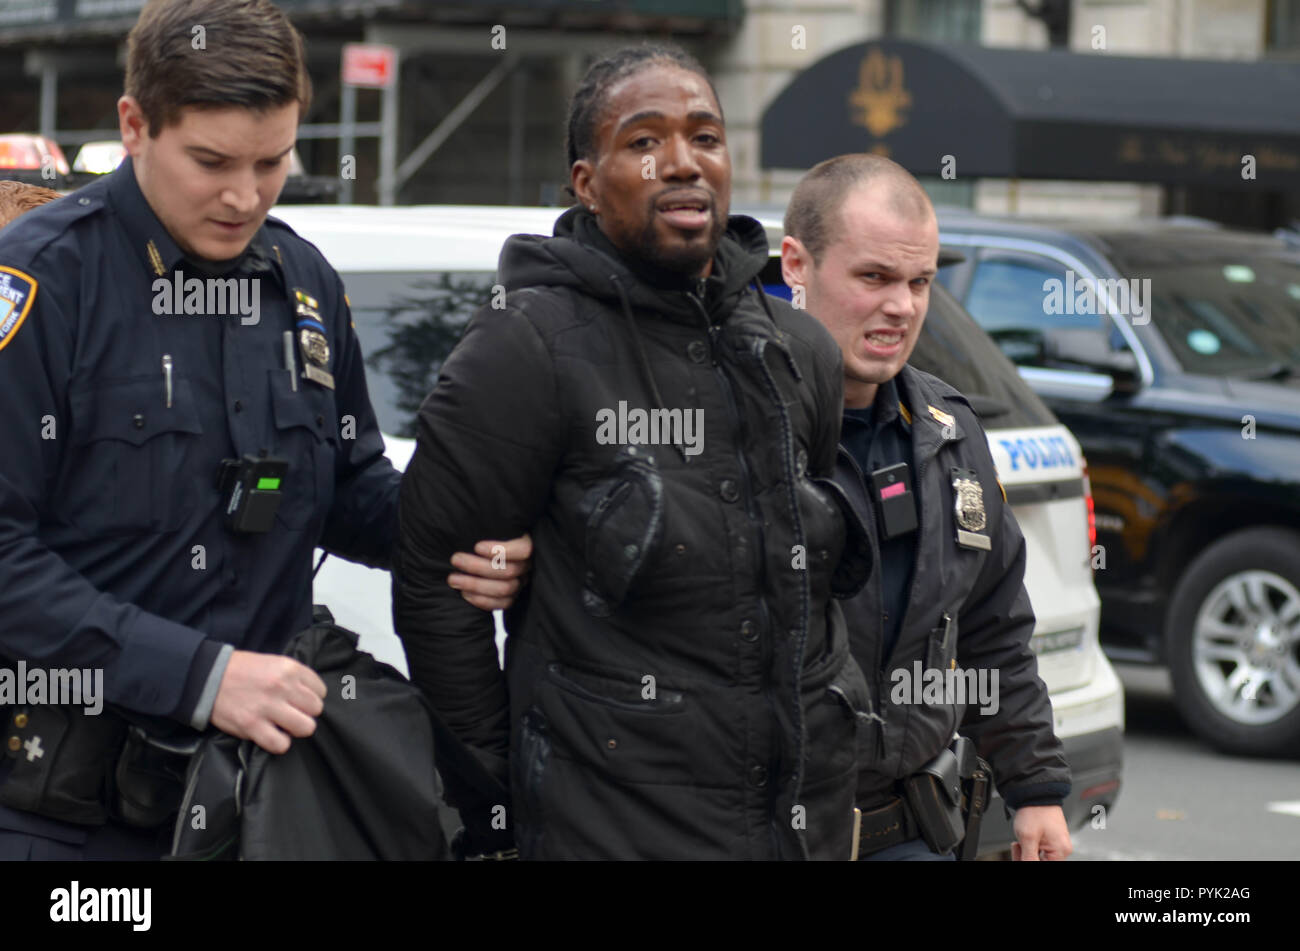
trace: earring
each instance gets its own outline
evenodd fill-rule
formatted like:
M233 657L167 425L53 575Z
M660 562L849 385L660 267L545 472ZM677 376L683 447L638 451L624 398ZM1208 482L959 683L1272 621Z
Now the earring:
M594 204L588 206L590 211L593 213L597 212L596 211L596 207Z

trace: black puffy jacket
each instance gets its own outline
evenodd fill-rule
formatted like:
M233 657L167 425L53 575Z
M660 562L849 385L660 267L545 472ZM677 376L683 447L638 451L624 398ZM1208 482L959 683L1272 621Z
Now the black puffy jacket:
M503 309L484 308L475 316L420 411L417 448L402 484L393 612L412 672L448 725L511 787L514 835L524 858L848 858L864 680L852 659L832 584L847 595L864 581L870 556L856 529L846 547L844 516L834 484L815 485L810 476L829 476L834 466L842 403L839 349L817 321L750 286L769 255L763 229L749 218L732 217L707 280L652 286L608 244L585 209L575 208L558 220L555 237L515 236L503 247L499 277L509 292ZM450 554L482 538L506 538L532 531L536 564L530 585L509 613L506 678L498 670L491 617L468 606L446 583ZM617 444L639 436L600 428L607 415L655 409L702 413L703 445ZM491 806L461 799L462 815Z
M1036 621L1024 583L1026 549L1023 535L1002 493L985 434L965 397L940 379L906 365L896 379L901 402L910 410L913 453L913 481L919 521L915 564L908 603L892 655L882 658L880 582L875 575L857 596L843 603L855 655L872 685L873 700L884 725L873 723L859 788L859 803L868 808L889 798L894 781L908 777L944 749L955 729L971 737L992 767L999 791L1008 805L1059 804L1070 792L1070 775L1059 739L1054 734L1050 700L1028 643ZM997 671L997 704L937 702L915 703L914 674L917 663L925 670ZM959 545L953 468L977 472L985 524L980 533L990 542L988 551ZM841 448L835 477L869 527L878 519L862 472L849 452Z

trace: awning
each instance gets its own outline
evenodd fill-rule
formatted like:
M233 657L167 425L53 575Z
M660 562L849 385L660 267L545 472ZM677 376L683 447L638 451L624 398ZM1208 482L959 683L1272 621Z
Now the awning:
M859 44L834 52L798 74L765 111L761 125L761 164L766 168L805 169L836 154L868 151L885 154L918 175L957 177L1037 178L1150 182L1300 191L1300 63L1195 60L929 44L890 39ZM1243 179L1243 158L1253 156L1254 179Z

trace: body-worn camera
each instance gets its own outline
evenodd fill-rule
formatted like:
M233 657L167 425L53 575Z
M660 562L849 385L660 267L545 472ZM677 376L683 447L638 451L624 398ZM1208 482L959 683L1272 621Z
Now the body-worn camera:
M240 459L228 459L222 461L217 478L218 488L221 496L223 520L228 530L243 534L264 533L271 530L282 498L282 484L289 467L286 460L247 454Z

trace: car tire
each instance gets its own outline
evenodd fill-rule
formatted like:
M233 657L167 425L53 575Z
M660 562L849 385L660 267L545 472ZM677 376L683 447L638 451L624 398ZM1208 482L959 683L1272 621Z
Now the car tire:
M1300 533L1274 528L1253 528L1231 534L1206 548L1189 564L1175 586L1166 617L1165 644L1177 707L1192 730L1219 749L1233 754L1273 756L1300 752Z

